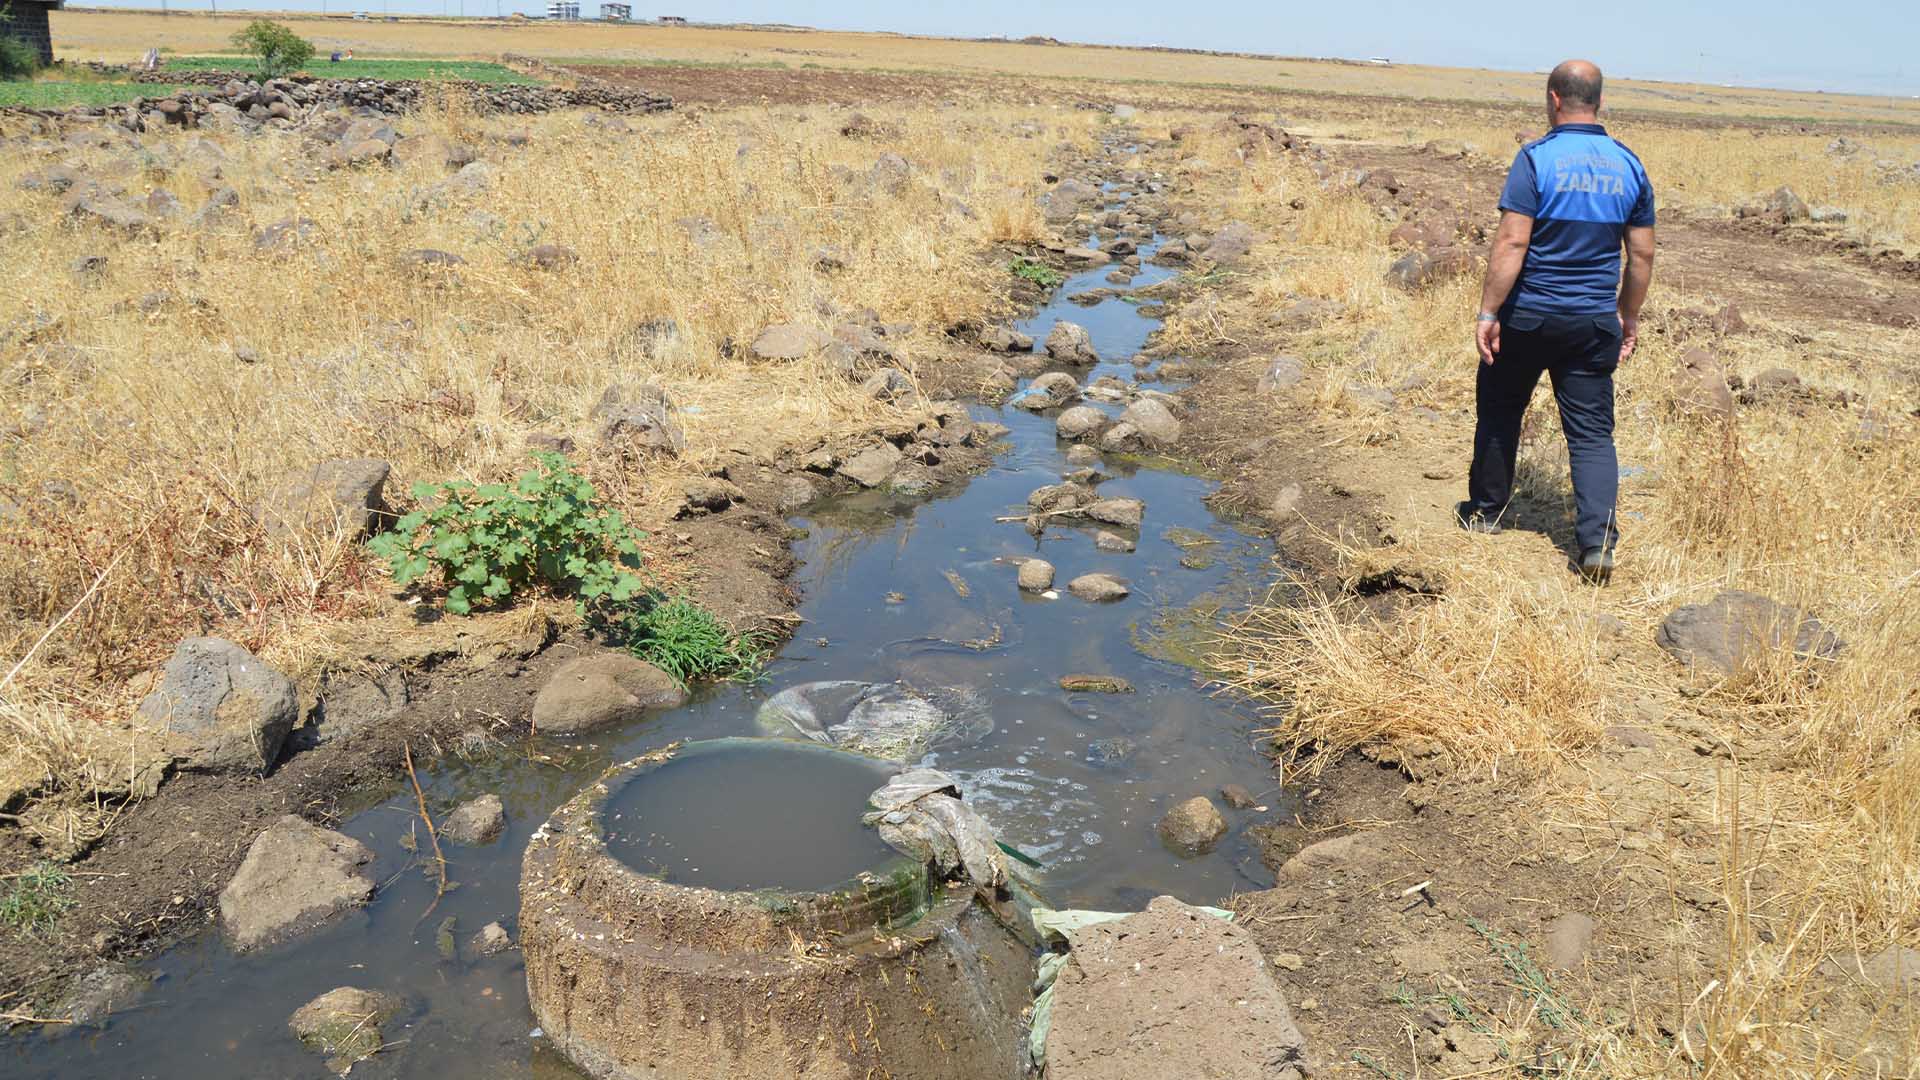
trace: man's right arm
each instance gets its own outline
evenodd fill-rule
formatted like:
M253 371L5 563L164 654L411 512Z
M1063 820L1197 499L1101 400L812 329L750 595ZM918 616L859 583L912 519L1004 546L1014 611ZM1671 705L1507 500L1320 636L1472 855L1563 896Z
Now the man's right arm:
M1652 226L1628 227L1625 234L1626 248L1626 261L1619 301L1619 313L1622 329L1620 361L1625 362L1636 348L1640 313L1651 284L1655 254L1655 231Z

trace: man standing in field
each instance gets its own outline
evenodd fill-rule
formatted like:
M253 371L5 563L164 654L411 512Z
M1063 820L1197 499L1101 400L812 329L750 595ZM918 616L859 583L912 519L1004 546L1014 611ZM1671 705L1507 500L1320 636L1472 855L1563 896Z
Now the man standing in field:
M1593 584L1607 583L1614 565L1618 468L1614 440L1614 370L1632 354L1653 267L1655 210L1651 184L1638 158L1599 124L1602 72L1591 62L1570 59L1553 69L1546 88L1551 132L1519 150L1499 202L1502 217L1490 251L1476 333L1480 361L1476 391L1477 424L1467 500L1456 508L1462 526L1473 532L1497 533L1512 492L1517 443L1525 411L1542 371L1549 373L1569 449L1576 513L1577 569Z

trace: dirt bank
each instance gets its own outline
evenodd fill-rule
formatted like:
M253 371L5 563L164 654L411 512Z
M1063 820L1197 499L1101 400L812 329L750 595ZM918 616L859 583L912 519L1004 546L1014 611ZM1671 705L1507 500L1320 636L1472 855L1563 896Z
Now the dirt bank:
M1266 830L1266 857L1281 883L1232 902L1270 954L1322 1076L1486 1076L1551 1072L1596 1059L1691 1068L1702 1054L1731 1054L1712 993L1728 994L1727 937L1756 948L1802 931L1781 870L1743 820L1735 761L1760 751L1654 645L1653 625L1674 603L1652 568L1628 563L1596 615L1564 611L1565 634L1590 639L1607 699L1592 742L1555 747L1553 765L1503 772L1437 741L1389 735L1329 762L1312 742L1284 748L1306 793L1298 820ZM1329 573L1300 575L1298 589L1330 597L1347 626L1396 625L1414 618L1468 574L1519 573L1550 605L1566 587L1564 477L1543 477L1548 494L1519 497L1498 569L1440 558L1472 450L1470 308L1460 308L1455 363L1377 391L1348 381L1346 357L1383 337L1365 309L1277 291L1265 267L1183 288L1171 305L1219 324L1212 341L1192 350L1197 380L1181 392L1190 422L1180 448L1222 475L1221 505L1266 520L1288 552ZM1908 260L1825 229L1682 214L1662 216L1658 304L1638 364L1667 363L1682 342L1726 355L1742 409L1766 407L1752 373L1782 355L1812 384L1865 371L1911 386L1912 361L1890 348L1920 301ZM1325 150L1315 169L1332 189L1354 190L1390 222L1444 221L1474 253L1493 222L1503 163L1429 148L1348 145ZM1847 968L1850 944L1830 939L1795 958L1782 986L1750 991L1749 1017L1780 1007L1768 995L1821 994L1830 1076L1893 1066L1909 1047L1900 1020L1874 1033L1887 988ZM1863 406L1810 388L1795 406L1801 416ZM1644 383L1624 396L1622 427L1652 421ZM1220 228L1223 214L1197 194L1174 206L1202 217L1201 232ZM1477 652L1488 666L1525 662L1490 639ZM1290 707L1286 684L1266 695L1277 718ZM1450 291L1462 297L1479 283L1476 268ZM1281 356L1300 357L1278 381L1270 373ZM1422 649L1387 630L1384 648ZM1291 234L1305 216L1266 223ZM1815 356L1836 346L1845 359L1837 366ZM1878 408L1911 409L1897 394Z

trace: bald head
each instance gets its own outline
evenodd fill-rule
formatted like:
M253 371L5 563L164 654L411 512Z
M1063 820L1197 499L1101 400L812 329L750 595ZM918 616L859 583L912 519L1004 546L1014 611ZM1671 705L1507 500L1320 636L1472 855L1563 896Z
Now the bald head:
M1564 61L1554 68L1549 77L1547 88L1559 111L1570 113L1597 113L1601 100L1603 80L1601 70L1590 61L1575 59Z

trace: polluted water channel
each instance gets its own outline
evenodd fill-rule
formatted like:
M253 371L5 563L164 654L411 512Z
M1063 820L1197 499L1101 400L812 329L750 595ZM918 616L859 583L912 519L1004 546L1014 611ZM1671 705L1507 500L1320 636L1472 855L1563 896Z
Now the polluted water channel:
M278 947L238 955L212 930L139 965L147 989L102 1030L52 1029L8 1040L5 1076L36 1077L327 1077L327 1064L291 1037L288 1016L315 997L342 985L387 992L406 1001L381 1053L352 1067L355 1076L577 1077L533 1023L519 952L479 955L469 941L488 922L516 929L520 862L534 830L608 766L676 741L740 737L826 738L911 707L949 720L901 736L881 755L946 771L1019 862L1038 895L1051 906L1135 911L1162 893L1203 905L1272 883L1246 830L1287 813L1246 709L1210 694L1192 670L1142 651L1162 620L1198 604L1243 603L1269 572L1272 545L1213 515L1203 503L1214 483L1145 459L1104 458L1098 495L1141 500L1146 510L1128 551L1101 548L1091 524L1061 518L1036 537L1021 524L1030 492L1072 473L1051 412L1024 411L1017 404L971 407L974 419L1010 429L990 469L921 498L876 491L820 502L795 518L803 624L755 683L702 688L686 706L583 740L534 738L474 760L446 759L420 771L427 801L437 814L484 792L501 797L507 831L492 845L446 849L454 889L441 898L419 864L412 792L407 789L336 826L375 852L373 903ZM886 854L856 816L887 770L835 773L759 768L720 757L674 765L613 810L610 841L633 866L686 885L813 888ZM1101 359L1095 367L1062 368L1084 386L1106 375L1132 385L1143 371L1131 362L1157 324L1118 294L1086 307L1065 298L1106 284L1104 267L1069 278L1050 304L1017 326L1039 341L1062 319L1085 327ZM1265 806L1224 810L1230 832L1210 853L1184 858L1163 847L1155 825L1173 805L1239 783ZM1085 573L1110 573L1130 588L1125 599L1097 604L1069 594L1064 584ZM1038 557L1056 567L1056 589L1034 594L1015 587L1019 560ZM1059 682L1072 673L1124 679L1126 692L1070 692ZM1159 238L1141 244L1137 290L1172 274L1147 262ZM1084 402L1117 416L1124 403Z

